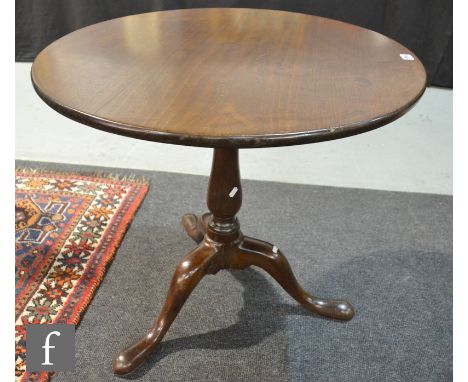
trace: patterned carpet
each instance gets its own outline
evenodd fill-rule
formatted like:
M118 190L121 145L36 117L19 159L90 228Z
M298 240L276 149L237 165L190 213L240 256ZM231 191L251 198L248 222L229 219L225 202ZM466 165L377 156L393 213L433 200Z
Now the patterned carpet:
M26 332L26 324L66 323L77 324L91 300L96 289L101 282L108 266L121 242L127 228L148 190L147 182L139 180L121 180L116 177L100 175L86 176L74 174L21 170L16 171L15 229L16 267L16 290L15 311L16 325L16 364L15 373L17 381L47 381L50 376L47 372L37 373L27 373L25 364Z

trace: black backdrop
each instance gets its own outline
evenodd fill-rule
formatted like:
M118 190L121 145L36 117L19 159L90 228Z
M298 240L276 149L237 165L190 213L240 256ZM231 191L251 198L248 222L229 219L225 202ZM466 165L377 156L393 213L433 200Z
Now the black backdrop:
M16 0L16 61L32 61L40 50L56 39L76 29L98 22L122 16L152 11L181 8L214 7L234 7L278 9L312 14L348 22L374 30L394 39L414 51L423 62L427 70L430 85L452 87L452 65L453 61L452 46L453 3L449 0L231 0L220 0L216 1L204 0L37 0Z

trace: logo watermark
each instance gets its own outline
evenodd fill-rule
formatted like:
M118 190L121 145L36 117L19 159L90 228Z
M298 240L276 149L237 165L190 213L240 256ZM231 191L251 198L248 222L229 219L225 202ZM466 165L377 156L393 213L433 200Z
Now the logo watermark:
M28 372L39 371L75 371L75 326L67 324L29 324L26 328L26 369Z

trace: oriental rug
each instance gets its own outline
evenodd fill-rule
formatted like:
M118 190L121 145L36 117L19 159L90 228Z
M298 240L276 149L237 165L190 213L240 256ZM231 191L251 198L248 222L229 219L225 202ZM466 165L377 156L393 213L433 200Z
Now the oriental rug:
M15 371L16 381L49 381L50 373L26 373L26 325L57 323L77 324L90 302L122 240L128 226L132 220L148 189L148 183L142 180L124 179L109 175L84 175L21 169L16 171L15 224L15 274L16 278L15 303L15 334L16 338Z

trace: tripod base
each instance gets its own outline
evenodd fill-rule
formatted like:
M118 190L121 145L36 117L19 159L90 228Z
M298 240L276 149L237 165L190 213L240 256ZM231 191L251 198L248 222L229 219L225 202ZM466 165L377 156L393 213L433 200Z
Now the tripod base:
M245 236L241 233L238 221L235 216L241 205L241 190L238 166L238 154L236 149L215 149L208 194L208 205L210 212L200 217L192 214L183 215L182 224L188 235L199 245L183 258L178 265L171 282L165 303L159 316L145 336L116 355L113 364L113 369L116 374L126 374L135 370L149 355L163 338L191 293L205 275L217 273L220 269L244 269L250 266L256 266L266 271L283 287L286 292L304 307L315 314L341 320L350 320L354 314L354 308L345 300L325 300L307 293L298 283L284 254L275 246L266 242Z

